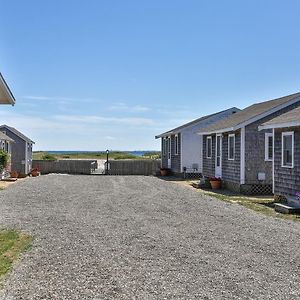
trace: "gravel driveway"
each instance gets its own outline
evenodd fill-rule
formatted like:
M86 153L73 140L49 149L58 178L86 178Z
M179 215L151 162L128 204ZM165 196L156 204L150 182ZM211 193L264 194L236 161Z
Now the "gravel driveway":
M300 224L266 217L239 206L212 199L189 188L151 177L133 176L129 177L113 176L76 176L48 175L19 182L0 192L0 227L16 227L30 232L36 237L32 249L25 254L8 277L0 294L1 299L185 299L300 299Z

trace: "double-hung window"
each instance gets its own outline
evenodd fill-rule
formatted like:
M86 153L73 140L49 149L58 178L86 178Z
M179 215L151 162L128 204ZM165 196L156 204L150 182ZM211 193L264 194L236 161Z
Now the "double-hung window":
M294 132L282 132L282 167L293 168L294 166Z
M235 134L229 134L228 137L228 160L234 160L235 156Z
M206 157L208 158L212 158L212 137L210 136L209 135L206 139Z
M265 161L272 161L273 159L273 134L271 133L265 133Z

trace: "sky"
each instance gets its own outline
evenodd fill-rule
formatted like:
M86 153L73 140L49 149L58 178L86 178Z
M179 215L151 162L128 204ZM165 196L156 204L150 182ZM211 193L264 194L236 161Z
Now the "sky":
M242 108L257 102L278 97L300 91L300 1L258 0L228 1L176 0L90 0L84 1L72 0L0 0L0 69L16 99L16 106L0 106L0 122L17 128L36 142L34 150L158 150L160 146L159 140L154 140L156 135L196 118L234 106Z

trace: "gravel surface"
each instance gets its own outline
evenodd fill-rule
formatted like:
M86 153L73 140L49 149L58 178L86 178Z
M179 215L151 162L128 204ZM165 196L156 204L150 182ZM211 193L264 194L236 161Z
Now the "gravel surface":
M25 253L4 282L4 286L0 294L0 299L159 299L300 299L300 256L300 224L267 217L237 205L222 202L201 194L193 189L155 178L138 176L79 176L49 175L25 180L15 184L0 192L0 227L15 227L29 232L35 236L34 244L31 250Z

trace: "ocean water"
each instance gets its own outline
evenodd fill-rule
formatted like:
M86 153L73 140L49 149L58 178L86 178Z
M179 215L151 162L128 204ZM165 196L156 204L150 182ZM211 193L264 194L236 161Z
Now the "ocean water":
M89 153L102 152L106 152L104 151L45 151L47 152L54 155L57 154L66 154L83 153ZM157 152L159 151L147 150L141 151L143 150L139 151L118 151L121 152L127 153L138 156L142 156L147 152Z

